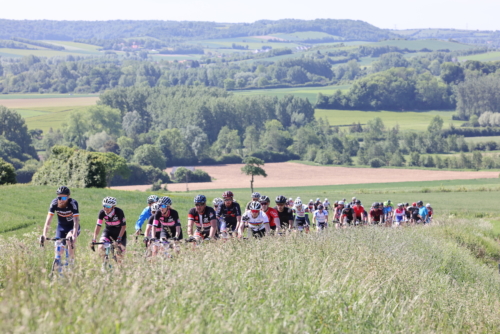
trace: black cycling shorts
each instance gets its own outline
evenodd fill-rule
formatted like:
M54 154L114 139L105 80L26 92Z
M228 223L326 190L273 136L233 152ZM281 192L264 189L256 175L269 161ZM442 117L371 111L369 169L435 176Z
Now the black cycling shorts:
M169 238L174 238L176 234L176 226L171 226L173 227L168 226L166 227L162 227L160 238L171 239ZM183 239L183 237L182 228L180 231L179 239Z
M266 231L265 229L257 230L250 229L252 236L256 238L260 238L265 236Z
M112 240L116 241L118 239L120 230L121 230L121 227L116 227L118 228L105 228L101 236L101 239L106 238L104 239ZM122 235L121 245L125 246L126 248L127 240L126 230L123 236Z
M67 237L67 234L73 230L74 226L73 224L63 225L59 225L58 223L56 230L56 234L55 238L59 238L62 239ZM79 225L78 233L77 237L80 233L80 227ZM65 242L62 243L65 244Z

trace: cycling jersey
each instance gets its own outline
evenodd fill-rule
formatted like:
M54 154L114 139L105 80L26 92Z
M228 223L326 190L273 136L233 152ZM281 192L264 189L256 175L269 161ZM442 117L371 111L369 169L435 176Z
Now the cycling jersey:
M343 218L346 218L348 222L351 222L354 218L354 210L351 208L347 208L343 209L341 214Z
M268 218L268 222L269 220L270 227L276 227L276 225L274 221L275 218L279 218L279 216L277 210L273 208L269 207L265 212L263 211L266 215Z
M269 221L268 217L264 212L260 211L259 212L258 216L254 219L252 216L251 210L249 210L244 213L250 218L248 222L249 226L250 229L256 231L264 230L265 229L265 225L263 224L269 223Z
M392 212L392 207L390 206L385 206L383 209L383 211L384 215L388 214Z
M382 209L378 208L380 209L371 209L370 212L370 217L372 218L371 220L375 222L380 222L383 215L383 213Z
M153 224L155 217L156 216L151 216L148 218L148 222L147 224L149 227L150 225L153 232L153 237L157 239L160 239L160 235L162 228L160 227L155 227ZM148 237L150 236L145 236Z
M426 207L420 207L422 208L418 208L418 213L420 217L423 220L421 221L427 222L428 211Z
M408 209L411 211L412 219L417 220L418 220L418 215L419 211L418 207L413 207L413 206Z
M212 220L216 220L216 214L213 208L211 207L206 206L204 211L202 214L198 214L198 213L195 207L189 210L188 215L188 220L192 220L196 226L196 231L199 232L209 232L211 227L211 222Z
M406 210L397 208L394 212L394 217L395 215L396 222L402 222L405 216L405 211Z
M289 222L294 220L293 214L293 210L290 208L284 207L283 211L281 212L279 211L277 206L273 208L277 211L280 221L281 227L284 228L289 226Z
M433 209L431 208L429 208L428 211L428 216L429 218L432 217L433 213Z
M324 209L328 211L330 208L330 202L328 201L324 201L326 202L323 202Z
M125 216L123 210L117 207L116 207L108 214L107 215L103 209L101 209L98 215L98 218L97 225L102 226L102 222L104 221L106 229L111 228L115 228L119 227L126 226L126 221Z
M309 209L304 205L303 204L300 206L294 206L292 209L297 219L298 218L304 218L305 220L306 211Z
M144 222L148 220L151 216L152 215L151 208L152 207L148 206L144 208L139 217L135 225L135 230L137 230L141 229Z
M237 217L242 215L241 214L241 209L239 204L234 202L229 206L227 206L224 204L220 205L217 209L216 214L217 218L223 218L226 223L226 228L230 229L232 231L236 228L237 224Z
M78 202L72 198L68 199L66 206L62 208L58 207L58 200L56 197L51 203L49 207L49 211L48 213L52 216L57 213L58 224L67 228L71 227L72 229L74 222L73 217L79 216Z
M295 201L291 200L287 202L287 206L291 208L294 206L294 202Z
M365 211L364 207L362 206L354 205L356 206L352 207L353 210L355 214L356 218L362 219L360 218L364 215Z
M314 217L316 217L316 221L319 223L325 223L327 219L328 213L326 210L318 210L314 212Z

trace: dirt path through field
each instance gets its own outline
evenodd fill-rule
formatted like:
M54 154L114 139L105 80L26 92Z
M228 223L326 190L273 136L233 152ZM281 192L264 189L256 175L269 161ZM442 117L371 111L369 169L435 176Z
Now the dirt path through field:
M285 163L269 163L264 166L268 178L256 177L254 183L254 188L277 187L310 186L351 184L417 181L431 181L461 179L498 178L498 172L476 172L420 170L412 169L382 169L315 166L287 162ZM232 165L204 166L195 167L205 171L216 180L206 183L189 183L189 190L218 189L232 189L249 187L250 177L243 175L240 170L243 165L236 164ZM144 191L151 186L125 186L111 187L115 189ZM171 191L186 191L186 184L169 184L167 188Z
M89 106L94 105L99 98L98 95L94 97L73 97L57 98L15 99L6 99L0 100L0 104L8 108L29 108L52 107L81 106Z

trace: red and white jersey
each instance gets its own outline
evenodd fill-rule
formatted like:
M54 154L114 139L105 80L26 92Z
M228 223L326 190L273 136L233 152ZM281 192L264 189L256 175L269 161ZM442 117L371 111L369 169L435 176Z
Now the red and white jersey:
M267 215L270 226L276 226L275 222L274 224L274 219L277 218L279 219L279 216L277 210L273 208L269 207L268 208L266 212L265 210L265 214Z

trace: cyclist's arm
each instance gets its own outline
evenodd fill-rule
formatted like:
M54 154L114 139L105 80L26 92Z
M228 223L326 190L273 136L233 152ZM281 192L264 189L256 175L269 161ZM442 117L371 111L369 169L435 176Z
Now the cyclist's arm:
M121 228L120 232L119 233L119 238L122 238L126 230L126 225L122 225Z
M48 230L50 226L50 224L53 218L53 214L49 212L47 215L44 227L43 234L44 238L45 238L48 232Z
M265 224L264 222L265 231L266 229L266 234L269 234L270 232L270 225L267 221Z
M135 225L135 230L141 230L144 222L145 221L151 216L151 213L149 207L146 207L142 212L139 217Z
M147 237L154 238L155 234L155 233L152 232L155 231L153 227L151 227L153 226L148 224L145 231L145 237ZM151 237L150 235L151 233Z
M193 227L194 221L192 219L188 219L187 226L187 228L188 236L191 237L193 236Z
M181 229L180 225L177 225L176 228L176 233L175 238L178 239L180 235Z
M99 233L101 229L102 221L101 219L98 219L96 225L94 232L93 239L93 240L97 240L97 236Z
M75 241L78 235L79 225L80 219L79 215L75 215L77 216L73 216L74 227L73 229L73 233L72 237Z
M215 234L217 230L217 220L215 219L213 219L209 222L211 223L210 233L209 235L211 239L213 239L215 238Z

